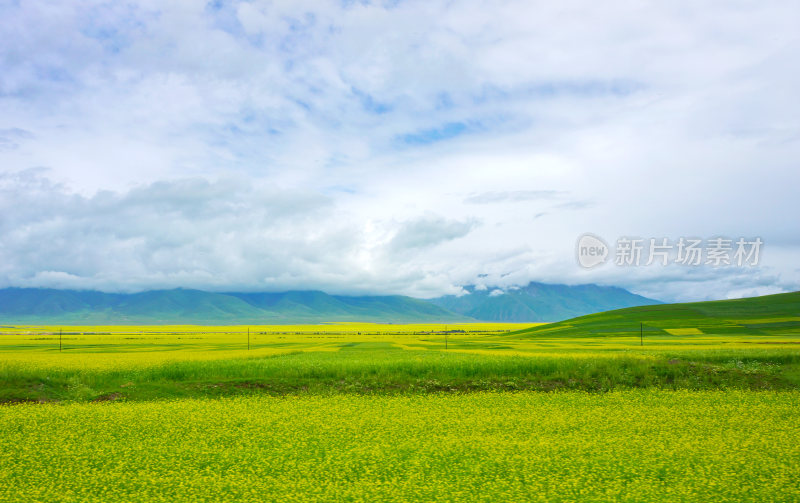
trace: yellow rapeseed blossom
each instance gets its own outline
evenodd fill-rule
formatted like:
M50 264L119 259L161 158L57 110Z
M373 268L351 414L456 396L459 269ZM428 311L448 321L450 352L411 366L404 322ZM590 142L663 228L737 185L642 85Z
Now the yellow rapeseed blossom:
M800 392L705 391L701 392L636 390L603 394L565 393L479 393L466 395L241 397L216 400L183 400L130 403L7 406L0 408L0 501L659 501L800 501L800 431Z

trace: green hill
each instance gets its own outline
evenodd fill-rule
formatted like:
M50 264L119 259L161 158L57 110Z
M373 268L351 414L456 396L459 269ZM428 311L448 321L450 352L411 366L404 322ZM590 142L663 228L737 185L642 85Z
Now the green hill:
M642 306L615 310L578 317L556 323L531 328L513 333L520 336L543 337L635 336L639 334L641 322L644 326L645 335L760 335L771 336L800 335L800 291L759 297L729 300Z

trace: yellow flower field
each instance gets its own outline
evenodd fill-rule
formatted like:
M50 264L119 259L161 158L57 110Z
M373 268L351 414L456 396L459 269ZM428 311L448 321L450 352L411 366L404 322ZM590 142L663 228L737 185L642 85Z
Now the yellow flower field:
M800 392L705 391L701 392L636 390L604 394L568 393L480 393L465 395L371 396L366 395L263 397L48 406L24 405L0 408L0 501L10 501L508 501L800 501L800 422Z

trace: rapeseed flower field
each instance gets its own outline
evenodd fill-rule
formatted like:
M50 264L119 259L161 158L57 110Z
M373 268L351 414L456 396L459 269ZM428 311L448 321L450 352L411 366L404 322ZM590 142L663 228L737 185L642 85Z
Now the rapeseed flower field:
M633 390L600 394L578 392L438 394L406 396L261 396L98 404L24 405L0 408L0 501L10 501L544 501L794 501L800 499L800 424L796 420L800 407L800 392L698 391Z

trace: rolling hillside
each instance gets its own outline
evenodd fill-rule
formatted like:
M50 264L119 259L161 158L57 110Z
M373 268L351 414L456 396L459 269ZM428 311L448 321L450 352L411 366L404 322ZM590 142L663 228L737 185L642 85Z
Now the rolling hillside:
M752 298L691 303L666 304L636 307L598 313L515 332L516 335L535 337L630 336L639 335L640 323L644 324L645 335L759 335L771 336L800 335L800 291Z
M447 296L429 300L433 303L450 311L481 320L490 321L523 322L552 322L597 312L628 307L656 304L661 302L634 294L622 288L600 286L592 284L571 286L533 282L524 287L503 290L491 289L479 290L472 286L465 287L469 294L461 296Z

